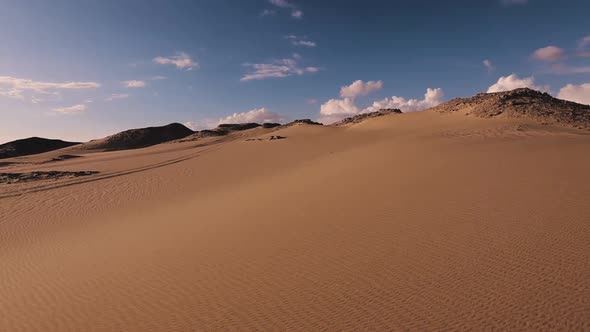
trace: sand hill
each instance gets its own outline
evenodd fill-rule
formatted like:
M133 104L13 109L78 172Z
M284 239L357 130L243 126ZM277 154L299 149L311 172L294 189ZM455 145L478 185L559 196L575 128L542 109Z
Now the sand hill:
M17 140L0 145L0 159L16 157L42 153L75 145L80 144L76 142L69 142L56 139L50 139L35 137Z
M173 123L168 125L159 127L151 127L127 130L104 138L85 143L78 147L79 149L94 150L114 151L121 150L134 149L146 147L186 137L194 133L193 131L181 124L177 123Z
M590 105L584 105L555 98L548 94L526 88L522 88L510 91L494 93L482 93L470 98L457 98L436 107L432 110L440 112L460 112L466 114L484 118L499 117L532 119L544 123L559 123L564 125L590 129Z
M235 131L223 137L155 145L142 149L106 152L82 151L80 157L35 165L36 161L60 156L61 150L22 158L22 163L0 168L0 331L123 331L282 330L590 330L590 153L590 133L578 125L585 122L584 106L559 101L523 89L510 98L510 93L483 95L450 102L433 110L380 116L344 126L296 125Z

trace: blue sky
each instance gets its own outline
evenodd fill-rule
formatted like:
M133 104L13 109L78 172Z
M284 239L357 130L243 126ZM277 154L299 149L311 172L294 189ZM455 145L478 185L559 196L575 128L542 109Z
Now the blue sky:
M327 122L381 107L398 107L406 111L416 111L453 98L526 86L548 91L556 96L590 104L590 1L525 0L413 1L341 0L337 1L297 0L203 0L199 1L81 0L0 0L0 113L0 142L32 136L82 140L102 137L124 129L177 122L186 123L197 129L231 121L286 121L298 118L320 119Z

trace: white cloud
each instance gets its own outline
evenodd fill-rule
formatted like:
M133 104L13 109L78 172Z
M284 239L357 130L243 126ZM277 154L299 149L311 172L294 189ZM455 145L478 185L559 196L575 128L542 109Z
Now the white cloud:
M341 87L340 96L344 98L351 98L353 99L360 96L365 96L375 91L382 89L383 85L383 81L373 81L363 82L362 80L358 80L349 85Z
M444 101L444 91L440 88L427 88L424 98L420 100L416 99L406 99L403 97L394 96L373 102L373 104L362 111L362 113L367 113L389 108L399 109L405 112L421 111L438 105Z
M540 86L536 85L534 81L534 77L530 77L520 78L515 74L511 74L511 75L499 78L497 82L488 88L487 92L489 93L507 91L513 90L519 88L528 88L545 92L550 92L550 87L546 85L544 86Z
M489 72L493 71L494 70L494 66L492 62L490 61L492 60L485 59L484 61L483 59L483 64L486 68L488 71Z
M205 129L209 129L215 127L215 123L214 122L204 121L189 121L182 124L193 131L197 131Z
M175 55L166 57L159 56L153 59L154 63L165 65L174 65L177 69L181 69L192 70L193 68L198 69L200 65L192 59L191 56L184 52L180 52Z
M320 106L320 110L321 118L317 120L321 123L330 124L359 113L360 109L356 106L352 98L344 98L342 99L332 99L328 101Z
M282 78L294 75L302 75L306 73L311 73L319 71L319 68L315 67L299 67L298 61L302 58L296 54L291 58L281 59L272 61L271 63L253 64L246 63L244 66L248 67L252 70L242 77L241 81L259 80L271 78Z
M304 12L297 8L297 6L290 2L286 0L269 0L269 3L277 7L285 9L290 9L291 11L291 17L298 19L299 19L303 18ZM265 14L266 10L262 12ZM263 16L267 16L265 15L260 15ZM269 9L269 13L271 12ZM274 15L274 11L272 11L273 13Z
M68 107L66 107L53 109L53 111L62 114L76 114L81 113L87 110L87 105L83 104L79 104Z
M558 47L554 46L548 46L543 48L537 49L534 53L533 51L532 57L537 60L549 62L554 62L559 60L563 58L564 56L564 50Z
M299 19L303 18L303 12L300 10L296 9L291 12L291 16L294 18Z
M590 48L589 50L590 42L590 35L589 35L582 38L578 41L578 56L583 57L590 57Z
M110 94L112 95L108 97L104 100L107 101L111 101L121 99L125 99L129 97L129 94Z
M275 123L283 122L284 118L280 115L265 108L258 108L245 112L239 113L235 113L224 118L220 119L218 124L224 124L247 123L253 122L258 123L266 123L270 122Z
M142 88L146 86L146 84L144 81L136 80L131 80L127 81L121 82L125 87L130 88Z
M587 104L590 105L590 83L579 84L581 85L568 84L561 88L556 98L558 98L575 102L583 104Z
M0 96L25 100L25 94L32 94L31 100L41 100L33 95L38 94L57 94L62 90L96 89L100 87L100 84L95 82L50 82L36 81L28 79L24 79L8 76L0 76Z
M276 14L276 11L275 10L265 9L258 15L261 17L269 16L272 15Z
M295 35L289 35L285 36L285 38L290 40L293 46L300 46L313 47L317 46L317 43L312 41L308 40L306 36L300 37L299 37Z

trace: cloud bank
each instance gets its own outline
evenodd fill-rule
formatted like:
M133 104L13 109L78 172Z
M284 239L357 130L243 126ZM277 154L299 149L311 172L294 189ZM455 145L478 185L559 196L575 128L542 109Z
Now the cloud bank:
M585 83L580 85L568 84L562 88L561 88L557 96L558 98L584 104L590 105L590 83Z
M519 88L528 88L545 92L550 92L550 87L546 85L544 86L540 86L536 85L534 81L534 77L519 78L516 74L512 74L504 77L500 77L496 83L489 87L487 91L488 93L508 91L513 90Z
M423 99L405 99L404 97L394 96L373 102L373 104L362 111L364 113L372 112L388 108L399 109L405 112L421 111L438 105L444 101L444 94L442 88L427 88L426 92Z
M239 113L235 113L219 120L219 124L247 123L253 122L258 123L276 123L283 122L284 118L280 114L270 111L265 108L258 108L245 112Z

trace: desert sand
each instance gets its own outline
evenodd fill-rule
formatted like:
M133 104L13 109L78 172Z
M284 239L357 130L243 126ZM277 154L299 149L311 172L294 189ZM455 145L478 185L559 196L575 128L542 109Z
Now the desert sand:
M285 128L257 128L226 136L162 144L138 150L103 152L77 150L75 146L42 154L7 160L0 172L99 172L81 176L68 176L0 184L0 331L132 331L273 330L590 330L590 131L521 118L479 118L456 112L427 111L383 116L340 127L299 124ZM61 155L76 155L81 157L47 162ZM282 136L286 139L269 140L270 136Z

